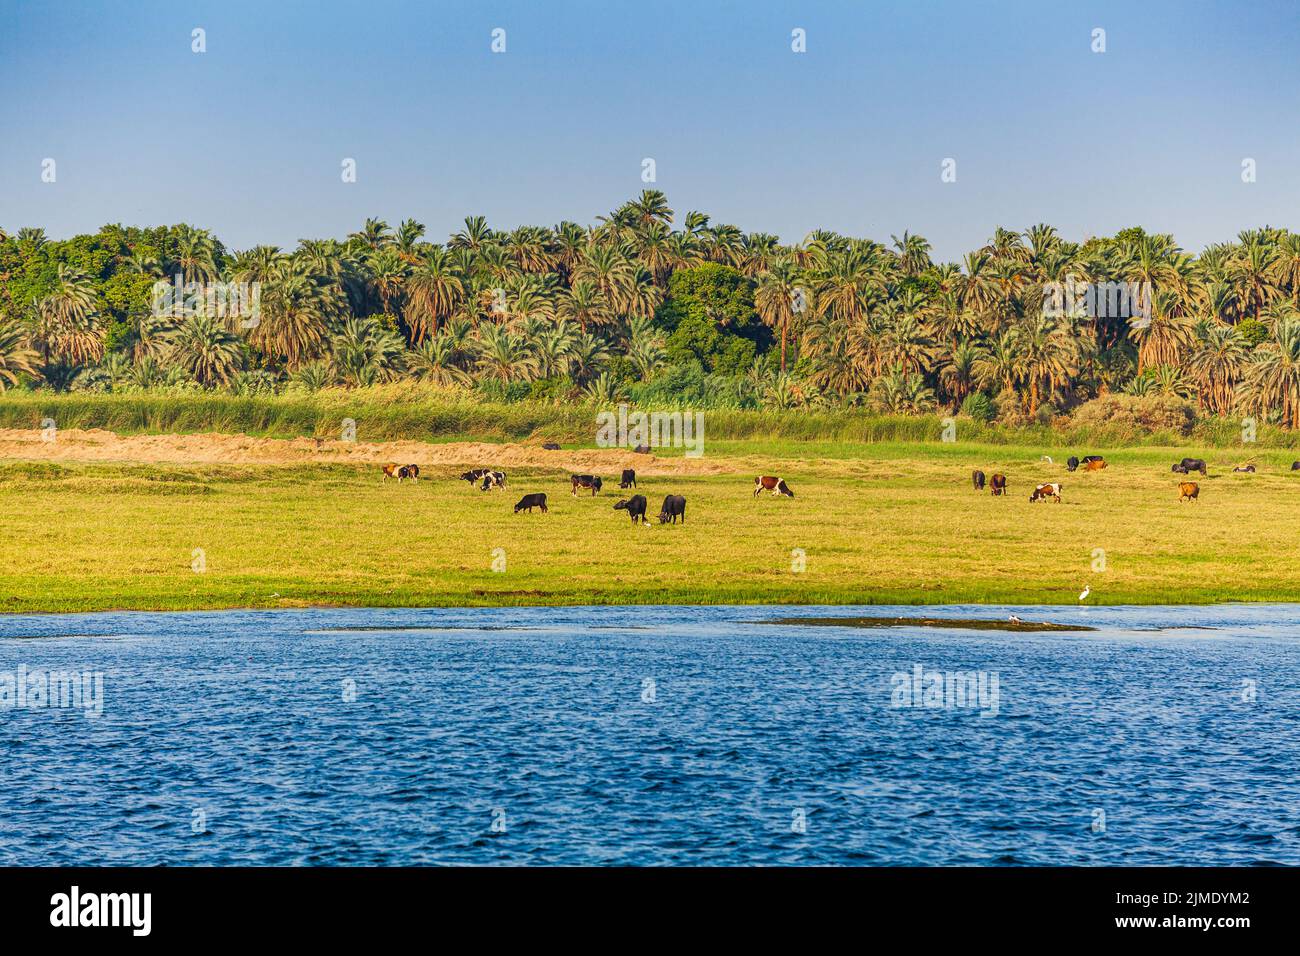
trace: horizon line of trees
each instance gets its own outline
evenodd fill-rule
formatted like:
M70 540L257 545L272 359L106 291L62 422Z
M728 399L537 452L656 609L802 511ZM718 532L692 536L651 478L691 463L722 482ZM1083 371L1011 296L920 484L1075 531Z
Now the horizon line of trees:
M867 406L891 413L958 411L986 420L1047 421L1106 393L1173 396L1210 415L1246 414L1300 428L1300 234L1266 226L1192 256L1168 237L1136 228L1074 244L1045 223L1017 232L1001 228L959 264L934 262L926 239L906 232L886 244L819 230L793 245L688 211L679 226L663 192L647 190L589 227L570 222L497 231L476 215L444 243L428 242L420 222L370 220L345 239L303 239L291 252L269 245L230 251L211 232L188 225L150 228L115 226L53 242L38 227L0 233L0 387L66 390L227 389L243 394L421 380L502 400L621 401L739 407ZM1148 321L1137 327L1123 316L1092 318L1044 308L1045 288L1069 281L1143 283L1153 290ZM253 326L197 307L157 314L153 287L179 274L185 282L258 283L261 313Z

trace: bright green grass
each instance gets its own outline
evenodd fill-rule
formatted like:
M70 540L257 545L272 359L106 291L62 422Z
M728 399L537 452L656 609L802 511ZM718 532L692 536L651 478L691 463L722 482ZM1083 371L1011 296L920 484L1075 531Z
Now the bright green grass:
M449 467L417 483L384 483L375 472L342 465L301 467L0 463L0 609L14 612L343 605L373 606L628 603L1075 603L1084 584L1093 587L1089 603L1173 603L1300 600L1300 473L1289 473L1290 453L1260 452L1257 475L1228 475L1229 452L1206 452L1213 468L1198 503L1180 504L1169 464L1188 449L1076 450L1105 453L1112 466L1099 474L1067 474L1058 451L1055 466L1038 460L1040 449L961 445L786 446L782 458L744 442L728 476L644 479L652 513L669 491L688 497L686 524L635 529L624 513L611 510L619 492L572 498L562 471L511 472L508 492L481 493L451 478ZM795 499L752 498L752 476L759 470L783 474L798 494ZM971 491L970 468L1007 473L1011 492L1004 500ZM512 514L517 497L533 490L550 494L551 513ZM1062 480L1064 504L1029 504L1033 482ZM706 462L717 463L729 446L710 443ZM1094 573L1095 548L1105 550L1106 571ZM191 571L196 548L202 550L207 570ZM505 557L505 572L492 571L495 548ZM806 571L795 573L796 548L805 554Z

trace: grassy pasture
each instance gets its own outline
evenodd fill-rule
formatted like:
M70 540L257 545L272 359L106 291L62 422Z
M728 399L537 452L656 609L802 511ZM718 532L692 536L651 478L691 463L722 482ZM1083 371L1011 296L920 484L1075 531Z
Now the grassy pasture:
M185 467L107 463L0 462L0 610L13 612L333 605L405 606L606 603L1074 603L1085 584L1093 588L1089 603L1172 603L1300 600L1300 474L1288 471L1292 452L1259 450L1254 476L1227 473L1245 453L1178 448L1080 449L1105 454L1112 466L1098 474L1066 473L1060 450L999 445L817 442L766 447L762 443L709 443L709 462L729 458L729 475L644 479L652 514L668 492L688 498L685 525L634 528L625 513L611 510L620 495L610 474L603 495L570 497L565 469L511 470L508 490L482 493L453 478L454 468L430 469L418 484L383 482L374 469L334 463L294 467L230 464ZM1212 466L1198 503L1179 503L1170 463L1185 454L1204 455ZM752 476L762 470L786 476L797 498L752 497ZM1009 475L1009 496L999 499L971 490L970 468ZM551 513L512 514L514 501L533 490L549 493ZM1064 503L1028 503L1033 483L1061 480ZM505 571L493 572L494 548L504 553ZM1105 571L1093 571L1097 548L1105 551ZM201 549L205 570L193 571L196 550ZM807 569L795 572L798 548Z

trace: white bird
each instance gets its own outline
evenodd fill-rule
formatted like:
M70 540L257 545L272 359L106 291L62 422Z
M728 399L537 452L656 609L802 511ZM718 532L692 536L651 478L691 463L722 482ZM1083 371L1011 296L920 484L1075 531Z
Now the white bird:
M1089 596L1090 592L1090 585L1085 585L1085 587L1081 593L1078 598L1080 602L1084 601Z
M1046 461L1050 464L1054 464L1053 460L1052 460L1051 456L1045 455L1041 459Z
M1011 623L1017 624L1021 623L1021 619L1016 615L1012 614L1009 619Z

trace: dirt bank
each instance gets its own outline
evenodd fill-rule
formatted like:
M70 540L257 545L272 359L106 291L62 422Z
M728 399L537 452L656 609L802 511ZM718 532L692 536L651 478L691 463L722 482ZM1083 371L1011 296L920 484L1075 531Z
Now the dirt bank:
M466 442L433 444L415 441L357 442L322 440L311 438L277 439L213 433L122 436L104 429L61 430L49 441L36 429L0 429L0 458L54 461L103 461L180 464L248 464L289 466L306 463L382 464L386 462L413 463L431 469L488 466L506 468L546 468L606 474L624 468L633 468L641 475L705 475L729 472L734 469L715 459L675 457L667 458L616 449L588 449L548 451L532 445Z

